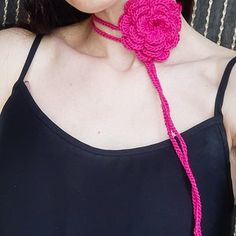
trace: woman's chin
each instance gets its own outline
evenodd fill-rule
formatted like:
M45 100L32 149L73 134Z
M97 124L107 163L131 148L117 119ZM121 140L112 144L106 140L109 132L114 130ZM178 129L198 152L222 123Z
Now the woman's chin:
M100 12L109 8L113 5L117 3L124 2L124 3L127 1L123 0L66 0L66 2L67 2L75 8L79 10L80 11L87 13L91 13L89 14Z

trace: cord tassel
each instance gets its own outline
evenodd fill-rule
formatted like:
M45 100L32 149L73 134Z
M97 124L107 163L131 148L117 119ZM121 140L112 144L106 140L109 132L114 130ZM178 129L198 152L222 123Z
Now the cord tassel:
M200 196L197 185L190 166L188 159L187 150L187 146L184 140L177 130L176 129L170 116L170 111L168 103L163 93L163 91L161 85L157 76L156 73L155 65L152 63L146 63L145 65L152 81L154 86L157 90L161 101L163 114L168 133L168 137L169 136L175 151L189 179L192 186L192 199L194 211L194 218L196 222L195 224L194 235L197 236L202 236L200 224L202 216L201 201ZM181 148L175 139L176 136L180 142Z

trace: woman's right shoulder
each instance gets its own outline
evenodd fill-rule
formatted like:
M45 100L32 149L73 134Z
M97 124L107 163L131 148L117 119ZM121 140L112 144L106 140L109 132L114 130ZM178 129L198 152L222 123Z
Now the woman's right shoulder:
M18 78L27 57L30 48L35 37L35 34L25 29L13 27L6 29L0 31L0 89L0 109L1 107L1 103L3 103L9 95L12 87Z
M17 73L24 62L26 58L29 48L33 41L35 37L35 34L25 29L19 28L17 28L13 27L15 28L11 28L5 29L0 31L0 65L1 77L5 75L10 79L11 73ZM2 83L3 78L0 78L0 79ZM9 70L7 69L12 68Z
M2 57L3 53L7 53L7 54L13 51L16 52L16 51L21 52L25 51L35 37L35 34L28 30L22 28L12 27L13 28L9 28L1 30L0 31L0 45L1 55Z

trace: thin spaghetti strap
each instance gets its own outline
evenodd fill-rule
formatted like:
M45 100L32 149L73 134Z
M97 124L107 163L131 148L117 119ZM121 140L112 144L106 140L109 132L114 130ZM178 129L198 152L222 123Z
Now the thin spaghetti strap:
M43 34L37 34L35 37L35 38L30 49L26 60L22 70L18 79L16 83L14 84L13 89L14 90L20 82L23 82L23 80L33 60L35 54L37 50L43 36Z
M236 62L236 57L235 57L231 59L227 64L222 77L217 93L215 103L214 116L218 116L223 117L222 111L222 107L224 98L225 91L227 86L230 75L234 65Z
M19 80L23 80L31 64L38 47L43 36L43 34L37 34L33 42L29 52L26 60L20 75Z

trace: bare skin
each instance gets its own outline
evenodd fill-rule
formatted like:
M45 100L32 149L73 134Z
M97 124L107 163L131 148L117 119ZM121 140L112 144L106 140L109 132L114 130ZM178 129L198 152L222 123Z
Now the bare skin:
M159 142L168 139L163 119L159 98L157 92L153 86L143 64L137 60L134 54L126 50L121 44L101 37L92 31L88 19L86 21L57 29L43 38L33 62L24 80L32 96L43 112L55 123L68 133L77 139L94 147L106 149L118 149L139 147ZM229 60L236 56L234 51L219 46L202 36L189 26L183 18L180 42L166 62L156 64L157 71L166 97L169 102L172 118L180 133L213 116L216 92L224 69ZM1 73L0 82L0 111L10 95L12 87L19 75L35 35L23 29L12 28L0 32L0 69ZM236 196L236 91L236 65L231 74L228 86L225 94L223 107L224 121L229 147L232 176L234 191ZM116 23L121 9L120 2L98 12L97 15L108 21ZM96 9L89 9L88 12L96 12ZM113 3L117 0L109 1Z

